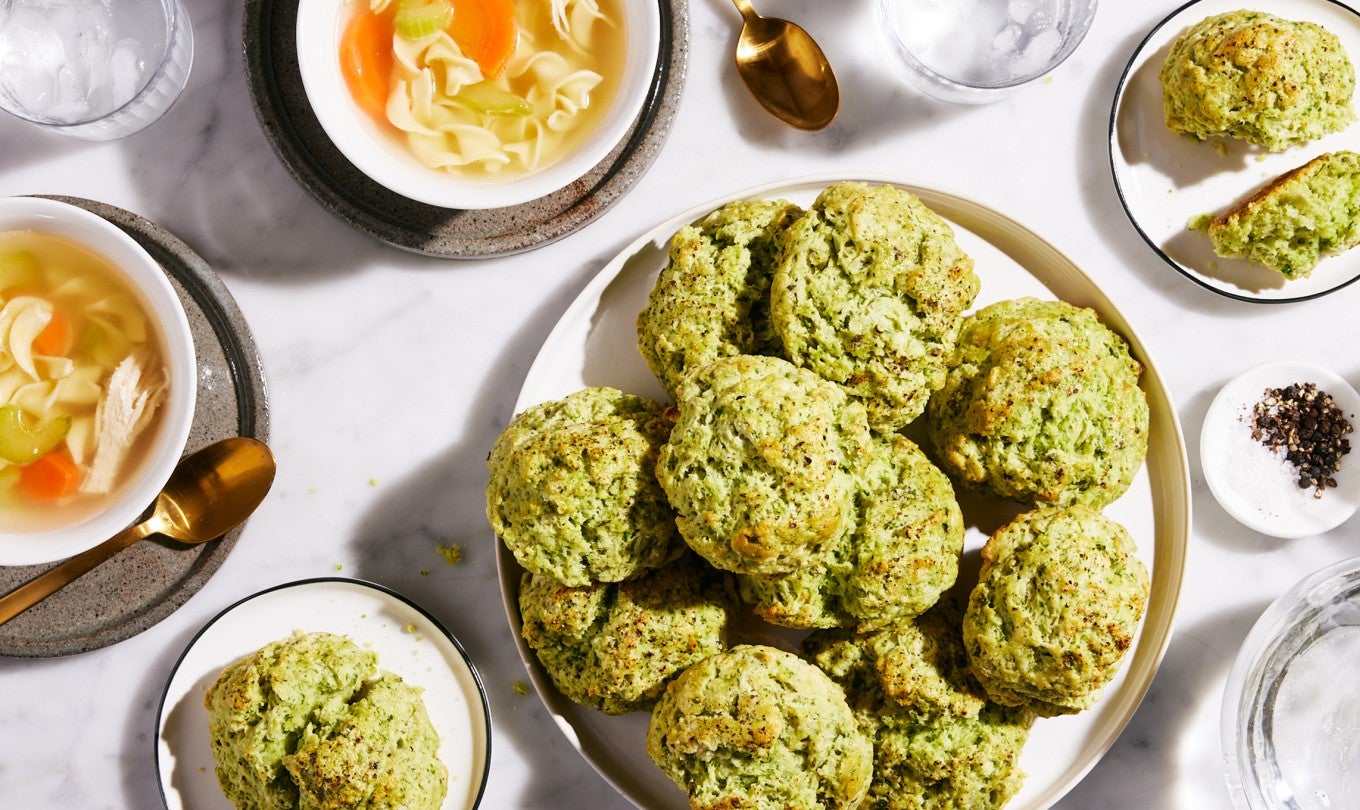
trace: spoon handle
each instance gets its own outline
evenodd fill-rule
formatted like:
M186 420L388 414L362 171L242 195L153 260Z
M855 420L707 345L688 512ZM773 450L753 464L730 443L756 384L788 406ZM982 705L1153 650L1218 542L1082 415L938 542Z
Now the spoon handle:
M759 16L752 7L749 0L733 0L734 4L741 14L744 19L748 20Z
M161 524L153 515L153 518L130 527L106 541L69 559L0 598L0 626L43 599L67 585L136 541L154 532Z

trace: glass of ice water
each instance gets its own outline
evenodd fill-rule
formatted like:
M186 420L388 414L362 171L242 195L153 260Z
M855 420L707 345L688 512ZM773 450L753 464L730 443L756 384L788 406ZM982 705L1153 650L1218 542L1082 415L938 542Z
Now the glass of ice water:
M0 109L51 131L86 140L112 140L137 132L160 118L178 98L188 79L194 50L190 21L179 0L0 0Z
M877 0L876 17L885 45L899 73L919 90L942 100L961 103L987 103L1050 72L1066 59L1083 39L1095 15L1097 0Z

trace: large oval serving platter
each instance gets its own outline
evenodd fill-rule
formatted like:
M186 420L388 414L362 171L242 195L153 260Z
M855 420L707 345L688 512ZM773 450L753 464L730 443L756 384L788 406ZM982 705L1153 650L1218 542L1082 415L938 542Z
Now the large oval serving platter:
M977 306L1024 295L1061 300L1095 309L1104 323L1126 337L1145 370L1141 382L1149 400L1151 419L1148 460L1127 493L1105 511L1129 529L1152 576L1148 608L1133 647L1098 705L1079 715L1036 721L1020 763L1028 778L1009 808L1029 810L1051 806L1090 770L1119 735L1149 687L1166 647L1182 580L1190 521L1190 485L1185 450L1176 414L1153 362L1123 316L1097 285L1057 249L1018 223L980 204L940 191L895 182L911 192L952 223L959 244L973 257L982 286ZM783 182L739 192L677 215L640 237L607 265L569 307L543 345L522 387L515 411L591 386L609 386L661 400L666 397L636 348L635 320L667 259L667 245L673 232L721 205L738 199L782 198L807 207L824 187L842 178L816 177ZM499 575L508 618L535 686L555 721L580 752L623 796L642 808L687 808L686 796L649 761L644 744L648 713L612 717L572 703L557 692L519 635L518 591L522 570L502 544L498 552ZM968 524L963 577L976 577L976 554L987 536L1017 508L970 496L961 500ZM739 633L750 633L758 622L741 620ZM893 182L879 178L851 178L873 183Z

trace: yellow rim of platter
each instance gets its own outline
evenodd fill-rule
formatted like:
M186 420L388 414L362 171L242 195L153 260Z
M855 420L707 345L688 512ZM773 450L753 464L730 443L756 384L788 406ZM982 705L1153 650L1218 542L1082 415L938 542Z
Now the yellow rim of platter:
M555 350L588 312L597 309L611 287L637 259L650 260L659 248L663 257L673 231L734 200L775 197L821 188L843 180L895 185L918 196L930 209L994 246L1061 300L1094 309L1104 323L1125 337L1144 370L1141 384L1149 401L1150 425L1146 468L1154 510L1153 564L1148 605L1130 657L1121 667L1121 683L1101 700L1102 723L1082 742L1081 753L1044 793L1008 810L1038 810L1055 804L1095 766L1126 726L1148 690L1168 646L1182 583L1191 521L1190 478L1183 436L1172 402L1154 362L1122 313L1088 275L1053 245L1013 219L970 199L891 178L870 176L818 175L770 183L724 196L669 218L627 246L586 285L549 334L530 368L514 408L516 413L543 400L536 381L557 363ZM642 788L638 778L624 769L605 765L623 755L627 741L583 737L565 715L569 712L591 711L560 695L518 632L522 623L518 606L519 579L523 571L505 545L497 541L497 565L504 605L515 642L537 691L556 723L589 764L622 795L642 807L651 791Z

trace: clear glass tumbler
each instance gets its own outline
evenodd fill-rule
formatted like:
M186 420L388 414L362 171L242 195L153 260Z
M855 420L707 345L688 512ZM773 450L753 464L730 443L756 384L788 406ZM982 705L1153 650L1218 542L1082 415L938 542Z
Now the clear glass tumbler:
M23 120L70 137L87 140L109 140L127 136L158 120L179 97L188 79L193 57L193 39L190 21L179 0L0 0L0 109Z
M877 25L892 61L900 74L921 91L948 102L978 104L993 101L1053 70L1070 55L1087 33L1097 8L1097 0L876 0Z

